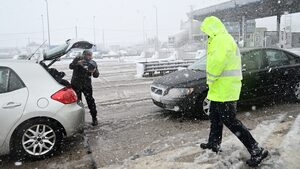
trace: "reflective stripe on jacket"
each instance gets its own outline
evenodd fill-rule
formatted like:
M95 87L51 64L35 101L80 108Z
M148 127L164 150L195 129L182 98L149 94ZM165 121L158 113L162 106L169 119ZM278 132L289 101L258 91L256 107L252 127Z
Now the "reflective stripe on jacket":
M241 68L241 58L239 50L233 38L227 31L223 23L217 18L213 16L205 18L201 26L201 30L209 36L207 51L207 63L206 67L207 75L207 83L209 87L208 95L208 99L214 101L218 102L235 101L239 100L241 88L242 73Z

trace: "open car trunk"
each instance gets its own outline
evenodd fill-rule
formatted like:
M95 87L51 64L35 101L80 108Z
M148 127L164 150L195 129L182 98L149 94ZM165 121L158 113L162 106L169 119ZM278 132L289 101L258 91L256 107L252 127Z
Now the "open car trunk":
M65 86L70 86L70 84L67 80L63 79L65 75L65 73L63 72L61 72L54 68L50 68L50 66L60 59L63 55L67 54L70 50L75 48L82 49L90 49L95 45L86 41L75 41L67 40L65 44L58 46L47 51L43 54L43 59L40 63L49 73L57 82ZM46 61L51 61L48 65L44 62Z

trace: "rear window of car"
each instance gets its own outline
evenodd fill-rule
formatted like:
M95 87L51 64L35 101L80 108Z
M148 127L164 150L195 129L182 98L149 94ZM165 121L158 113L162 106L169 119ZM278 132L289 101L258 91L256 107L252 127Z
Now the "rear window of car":
M8 88L8 84L9 80L8 81L9 77L9 69L1 68L0 69L0 94L3 93L7 92Z
M17 90L25 87L24 83L22 81L19 77L12 69L5 67L0 67L0 94L9 92Z

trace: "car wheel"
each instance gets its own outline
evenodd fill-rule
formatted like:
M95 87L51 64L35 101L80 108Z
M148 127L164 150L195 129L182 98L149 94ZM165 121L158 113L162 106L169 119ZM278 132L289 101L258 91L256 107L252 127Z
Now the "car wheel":
M210 102L207 98L207 96L206 98L207 94L202 94L205 96L199 96L195 104L196 105L195 109L198 116L199 115L201 119L208 119L209 117L208 118L209 110L209 106Z
M209 111L210 103L211 101L206 98L208 97L205 97L202 102L202 106L203 112L205 115L209 116Z
M57 123L47 119L34 119L27 122L18 128L15 134L12 139L12 147L11 152L16 155L17 158L25 158L27 157L35 159L42 159L48 157L52 155L60 148L63 138L63 132Z
M300 101L300 82L299 82L295 84L293 92L294 96L294 98L296 101Z

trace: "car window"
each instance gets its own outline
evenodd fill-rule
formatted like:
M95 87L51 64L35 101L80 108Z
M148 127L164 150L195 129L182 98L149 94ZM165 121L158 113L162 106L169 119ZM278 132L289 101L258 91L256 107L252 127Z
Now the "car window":
M9 69L5 68L0 68L0 94L2 93L6 93L8 90L9 74Z
M248 71L252 70L256 70L263 69L265 67L264 64L262 54L263 53L259 50L255 51L253 51L247 52L242 54L242 66L243 70Z
M17 75L15 72L8 68L0 68L0 94L3 93L9 92L20 89L26 86L24 84L21 80Z
M296 64L300 63L300 57L299 57L287 52L284 52L285 55L287 55L290 61L290 64Z
M289 58L284 52L277 50L266 50L266 56L269 68L270 67L274 67L278 66L289 65L291 63Z
M8 92L20 89L26 86L24 84L14 71L10 71L9 81L8 86Z
M199 60L198 60L189 66L188 65L188 69L197 70L206 70L206 56L201 57Z

